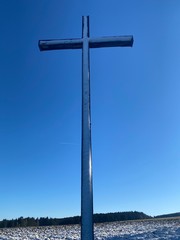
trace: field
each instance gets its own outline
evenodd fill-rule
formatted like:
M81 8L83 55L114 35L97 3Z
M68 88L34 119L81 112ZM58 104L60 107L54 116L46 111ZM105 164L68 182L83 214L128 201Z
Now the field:
M176 240L180 239L180 218L174 218L172 219L165 219L137 221L116 222L99 224L95 224L95 240L136 240L140 239L157 240L166 240L164 239ZM80 225L67 225L65 226L41 227L14 228L0 229L0 240L61 240L71 240L80 239Z

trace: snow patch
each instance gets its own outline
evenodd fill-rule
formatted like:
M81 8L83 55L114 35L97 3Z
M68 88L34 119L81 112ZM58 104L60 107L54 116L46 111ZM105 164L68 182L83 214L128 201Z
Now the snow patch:
M151 240L165 240L169 239L172 240L176 240L180 239L180 219L170 219L166 220L156 220L136 221L116 222L99 224L95 224L94 232L95 236L95 240ZM0 229L0 240L80 240L80 225L67 225L65 226L36 227L18 228L10 228Z

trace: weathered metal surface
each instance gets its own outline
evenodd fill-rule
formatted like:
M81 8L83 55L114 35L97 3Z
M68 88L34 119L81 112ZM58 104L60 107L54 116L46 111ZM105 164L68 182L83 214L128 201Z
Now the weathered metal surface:
M41 51L49 50L53 50L70 49L82 49L83 40L81 39L65 39L63 40L40 40L39 43L39 47Z
M91 124L90 101L90 71L89 64L90 66L89 59L89 17L83 17L83 31L82 35L83 40L82 61L82 155L81 159L82 163L81 180L81 239L86 240L94 240L93 227L93 194L92 171L92 163L91 140Z
M108 37L94 38L90 38L88 37L87 39L89 43L89 47L92 48L112 47L132 47L133 43L133 37L131 36L116 36L112 37ZM83 38L79 38L75 39L71 39L53 40L40 40L39 43L39 48L41 51L52 50L72 49L82 49L83 45Z
M131 36L116 36L112 37L108 37L94 38L90 39L89 42L90 48L94 48L109 47L132 47L133 43L133 37Z

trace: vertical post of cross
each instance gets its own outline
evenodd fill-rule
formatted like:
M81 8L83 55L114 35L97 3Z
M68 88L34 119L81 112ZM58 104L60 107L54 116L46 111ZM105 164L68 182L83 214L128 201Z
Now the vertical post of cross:
M89 16L83 16L82 37L83 41L82 52L82 147L81 151L82 151L81 159L82 163L81 176L81 240L94 240L93 221L93 194L92 171L92 165L91 132L91 125L90 92L90 77L89 46Z

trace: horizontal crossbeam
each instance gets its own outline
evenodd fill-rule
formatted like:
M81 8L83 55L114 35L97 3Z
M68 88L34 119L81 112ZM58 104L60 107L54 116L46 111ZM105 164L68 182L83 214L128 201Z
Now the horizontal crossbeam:
M133 36L116 36L114 37L110 37L92 38L88 38L89 42L89 47L92 48L112 47L132 47L133 43ZM82 49L83 43L83 38L79 38L75 39L71 39L55 40L40 40L39 43L39 47L41 51L52 50L72 49Z
M89 44L90 48L94 48L109 47L132 47L133 43L133 36L116 36L114 37L109 37L93 38L89 39Z
M70 49L81 49L83 44L83 40L81 39L64 39L62 40L40 40L39 43L39 48L41 51L52 50Z

